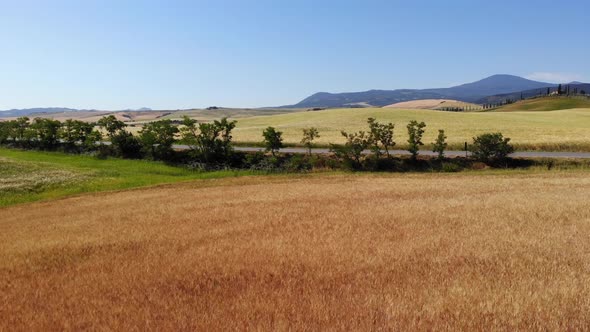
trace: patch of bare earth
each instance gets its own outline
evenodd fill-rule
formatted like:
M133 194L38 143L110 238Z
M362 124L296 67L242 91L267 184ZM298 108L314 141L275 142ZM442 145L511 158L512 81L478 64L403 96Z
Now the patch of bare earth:
M480 176L471 175L339 176L315 176L294 178L250 178L215 180L218 186L205 188L190 184L85 196L0 209L0 330L78 330L82 329L127 330L222 330L245 329L280 330L417 330L497 329L502 330L581 330L590 326L590 177L585 173L549 173L540 175Z

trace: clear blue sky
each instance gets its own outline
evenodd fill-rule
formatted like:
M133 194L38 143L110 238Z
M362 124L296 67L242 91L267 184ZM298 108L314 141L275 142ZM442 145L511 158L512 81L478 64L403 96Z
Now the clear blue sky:
M340 92L380 89L444 87L476 80L497 73L513 74L545 81L590 81L590 0L553 1L451 1L294 1L222 1L156 1L96 0L54 1L0 0L0 109L58 106L77 108L118 109L146 107L165 109L217 106L250 107L292 104L317 91Z

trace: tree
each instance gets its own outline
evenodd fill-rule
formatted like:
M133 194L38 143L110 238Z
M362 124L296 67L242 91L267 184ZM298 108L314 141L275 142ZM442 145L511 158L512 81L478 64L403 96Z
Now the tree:
M219 133L216 139L216 145L223 156L227 160L233 152L233 148L231 144L233 138L232 133L233 129L236 127L237 121L229 121L225 117L220 120L215 120L214 123Z
M562 85L560 84L559 83L557 91L558 95L561 95L562 93Z
M182 125L179 129L180 136L183 143L188 145L191 150L196 149L197 141L197 137L199 133L198 128L198 123L196 119L192 119L185 115L183 116Z
M382 124L378 122L373 118L368 118L368 122L370 130L369 134L370 136L370 142L372 146L372 150L375 155L379 157L382 149L385 150L387 157L390 157L389 148L395 147L394 136L394 124L392 123Z
M127 125L123 122L119 120L113 115L109 115L99 119L97 123L100 128L104 129L107 133L107 135L111 138L118 132L124 129Z
M353 169L357 169L361 168L361 158L364 150L370 147L371 143L370 135L363 131L360 131L356 133L346 133L345 131L341 131L341 135L345 137L346 141L344 145L339 145L331 144L330 151L335 153L336 156L344 162L349 164Z
M43 149L54 149L57 145L59 141L58 133L61 126L60 121L44 118L35 118L30 126L31 136L30 136L35 142L33 143Z
M409 136L408 141L409 145L408 150L411 154L414 161L417 159L418 152L421 145L425 145L422 142L422 138L426 124L423 122L418 123L416 120L413 120L407 125L408 135Z
M20 117L18 118L12 122L11 129L11 135L14 142L20 141L19 142L21 143L18 144L23 144L26 139L26 137L25 136L28 130L30 125L29 120L31 120L27 117Z
M124 158L128 158L137 159L142 157L141 150L142 152L142 145L139 139L129 132L125 130L118 130L111 138L112 145L116 154L117 155Z
M99 146L102 147L102 136L101 132L93 129L86 137L86 139L82 142L85 149L91 151L89 150L93 150L97 148L97 143L99 143Z
M547 91L547 95L550 95L550 89L548 86Z
M171 120L160 120L145 124L143 128L139 133L139 137L145 152L150 155L154 159L166 159L172 154L172 145L175 141L175 136L179 131L177 127L172 125Z
M586 93L586 91L585 90L581 90L580 93L581 95L585 95Z
M264 143L265 147L265 151L269 152L269 150L274 157L279 150L279 149L283 147L282 139L282 132L278 131L273 127L267 127L263 132Z
M59 132L59 136L66 145L70 148L75 148L77 144L81 144L83 147L87 147L90 142L86 142L93 131L94 125L83 121L69 119L63 122ZM92 142L93 144L96 142Z
M438 154L438 159L443 161L444 157L444 152L448 145L446 141L447 137L445 134L444 130L440 129L437 138L433 144L433 152L439 153Z
M472 156L477 160L492 165L504 161L508 155L514 151L514 149L510 143L510 138L504 138L501 133L487 133L473 138L473 144L471 147Z
M309 127L311 128L303 129L303 137L301 141L301 142L308 150L308 154L311 156L313 146L313 142L315 139L320 137L319 132L316 127Z
M8 139L10 136L11 126L11 122L7 121L0 121L0 144L3 144L8 141Z
M194 157L200 158L206 162L221 161L228 162L233 152L232 141L232 132L236 125L237 121L228 121L226 117L220 120L216 120L212 123L199 123L195 120L184 116L180 131L181 140L188 145L191 150Z

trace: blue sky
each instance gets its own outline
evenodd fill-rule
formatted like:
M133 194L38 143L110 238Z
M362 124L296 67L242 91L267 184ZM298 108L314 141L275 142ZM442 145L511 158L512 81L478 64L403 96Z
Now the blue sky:
M100 0L54 1L0 0L0 109L58 106L77 108L118 109L149 107L156 109L171 109L212 106L251 107L292 104L317 91L338 92L380 89L444 87L477 80L498 73L513 74L545 81L590 81L590 27L587 22L590 5L588 0L558 1L369 1L222 1L152 1Z

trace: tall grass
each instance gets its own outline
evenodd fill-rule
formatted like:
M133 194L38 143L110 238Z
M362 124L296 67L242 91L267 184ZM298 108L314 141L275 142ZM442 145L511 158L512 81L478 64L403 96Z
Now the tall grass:
M586 330L590 323L590 210L588 206L590 179L587 172L541 172L529 174L480 174L339 175L303 176L296 179L267 177L223 179L205 189L196 182L114 193L70 198L41 204L23 205L0 209L0 314L0 330L196 330L201 331L250 330L351 330L358 331L475 330Z

